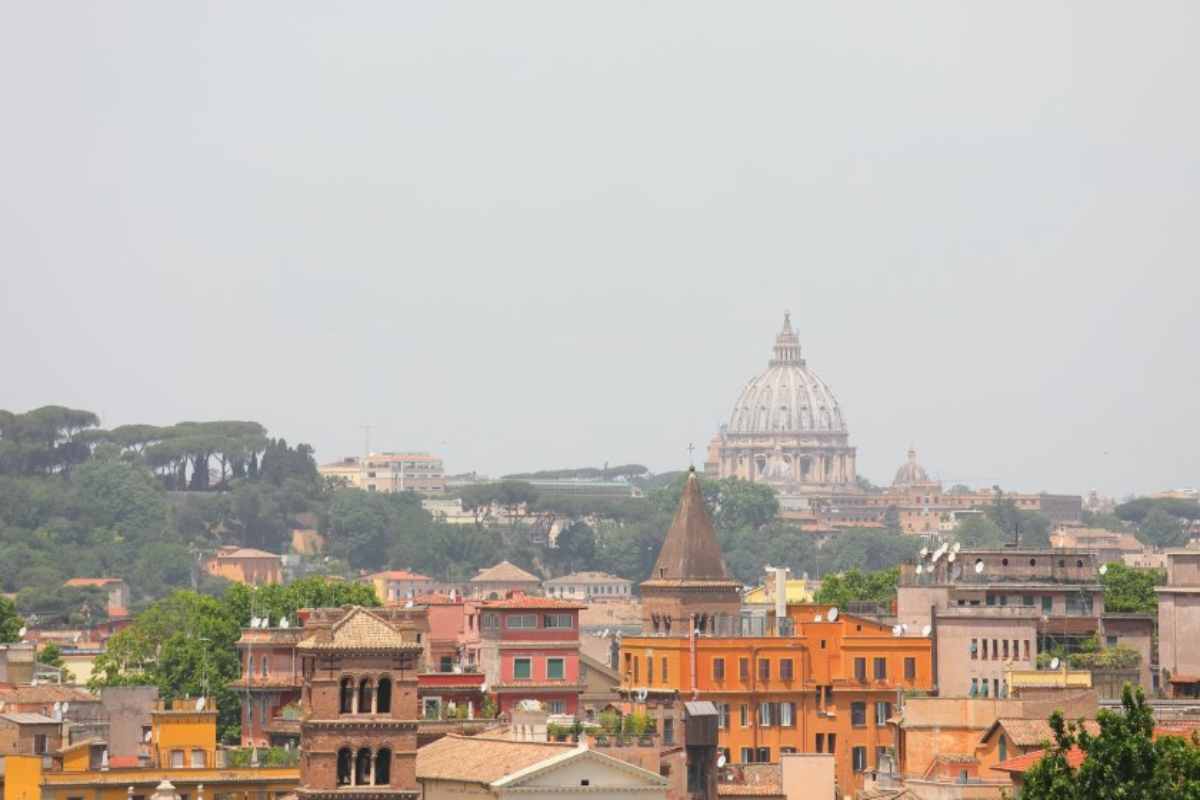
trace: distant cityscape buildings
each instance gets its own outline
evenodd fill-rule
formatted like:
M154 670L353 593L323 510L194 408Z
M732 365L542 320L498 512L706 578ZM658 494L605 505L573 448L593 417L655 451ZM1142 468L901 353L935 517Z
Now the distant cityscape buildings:
M373 452L364 458L348 457L335 462L320 465L317 470L322 476L339 479L350 487L387 493L409 491L425 494L443 494L446 490L447 482L442 459L427 452Z

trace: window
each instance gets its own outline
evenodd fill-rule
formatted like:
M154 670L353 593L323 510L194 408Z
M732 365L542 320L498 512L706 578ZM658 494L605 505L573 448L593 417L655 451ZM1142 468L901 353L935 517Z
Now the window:
M885 680L887 677L887 658L877 657L874 660L874 676L876 680Z
M856 681L861 682L866 682L866 658L855 658L854 663L854 676Z
M481 627L484 629L499 629L499 615L491 612L482 614Z
M633 680L636 684L639 680L639 672L640 658L636 657L632 658L633 672Z
M888 749L886 746L876 746L876 758L875 760L876 768L882 770L884 764L887 759Z
M761 727L772 727L772 704L767 702L759 703L758 718L758 722Z
M1118 642L1118 637L1114 635L1106 635L1106 646L1111 648L1117 646Z
M668 681L668 659L664 656L661 660L661 679L664 684Z
M981 680L981 695L985 698L989 696L989 687L988 680L985 678Z
M867 768L867 752L866 747L860 746L852 747L852 754L853 770L856 772L864 772Z
M1030 660L1030 640L1024 640L1024 652L1025 660Z
M797 752L795 748L791 747L780 747L780 755L790 754L794 754Z
M821 733L817 733L815 736L815 741L814 752L819 753L824 752L825 738L825 734Z
M729 724L730 706L726 703L722 703L717 705L718 709L719 719L718 723L721 730L729 730Z
M204 768L206 764L205 751L202 749L197 748L191 750L191 762L190 766L193 768Z
M269 675L269 670L268 657L264 655L261 660L260 674L265 677Z
M1034 595L1023 595L1022 600L1022 604L1027 607L1031 607L1034 606Z
M548 658L546 662L546 678L552 680L562 680L565 676L564 658Z
M759 671L759 679L763 681L769 681L771 672L770 665L770 661L766 659L760 659L758 663Z
M833 704L833 689L832 685L826 685L824 688L824 705L829 706Z
M537 627L537 616L534 614L513 614L506 617L506 627L510 629L532 629Z
M392 683L389 677L380 678L377 690L376 703L377 713L390 713L390 702Z
M749 680L750 674L749 658L739 658L739 678L744 681Z
M339 707L340 713L352 713L353 709L353 701L355 693L353 679L349 677L344 677L340 683L340 703ZM252 711L252 707L248 706L248 712Z
M654 682L654 660L652 655L648 655L646 659L647 665L647 685L652 685Z
M821 641L820 639L820 649L826 649L826 646L827 640L822 639Z
M988 640L983 638L982 643L982 660L988 660Z
M770 763L770 749L767 747L759 747L757 750L757 759L758 763Z
M1053 609L1053 600L1052 596L1042 596L1042 609L1043 613L1051 613Z
M172 768L184 768L185 764L185 752L180 749L172 750L170 754L170 763Z
M916 661L915 657L906 657L904 660L904 674L905 680L912 681L916 680Z
M451 672L453 667L453 657L448 655L442 655L440 659L439 671L445 673Z
M513 674L515 679L530 679L532 672L530 658L515 658L513 664Z
M782 680L789 681L793 680L794 676L793 669L793 660L789 658L785 659L781 659L779 667L780 667L780 677Z
M970 648L971 660L978 660L978 640L972 638Z
M750 747L741 747L741 763L747 764L754 762L754 749Z
M856 701L851 703L851 724L855 727L864 727L866 724L866 702Z
M662 734L663 744L668 745L673 744L674 738L674 718L664 718L663 723Z
M722 681L725 677L725 663L724 658L714 658L712 663L713 679L717 681Z
M830 754L836 753L837 733L829 733L827 736L827 740L828 748L826 752Z
M744 728L749 726L749 716L748 705L742 703L739 707L739 716L740 726Z
M795 704L791 702L778 703L779 715L779 725L782 727L793 727L795 723Z
M1002 640L1003 656L1003 660L1009 660L1009 640L1005 639L1006 640Z
M561 700L548 701L547 707L550 714L560 715L565 713L565 702Z
M386 786L390 783L390 768L392 759L392 755L389 748L382 748L376 753L375 760L374 785Z
M970 696L974 697L978 695L978 678L972 678L971 683Z
M1008 759L1007 750L1007 741L1005 735L1001 732L998 743L999 760L1004 761Z
M35 754L46 754L48 749L48 738L46 734L35 734L33 737L33 748Z
M556 614L547 614L543 616L543 628L552 628L569 629L574 627L573 618L571 614L567 613L560 613Z
M875 723L877 727L884 727L891 715L891 704L886 701L877 701L875 704Z

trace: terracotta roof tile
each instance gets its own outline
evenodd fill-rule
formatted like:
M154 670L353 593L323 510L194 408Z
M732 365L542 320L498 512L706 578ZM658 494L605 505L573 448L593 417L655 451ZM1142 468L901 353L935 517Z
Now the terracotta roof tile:
M99 699L85 690L59 685L47 684L34 686L30 685L14 686L0 689L0 701L17 705L51 703L64 701L73 702L98 703Z
M1038 718L1029 719L1019 718L999 718L984 734L980 741L987 740L998 725L1002 726L1011 744L1020 747L1039 747L1048 742L1054 742L1054 735L1047 719ZM1098 735L1100 731L1098 723L1094 720L1084 720L1084 727L1091 735Z
M433 582L432 578L421 574L405 570L387 570L374 573L368 576L370 578L380 578L388 580L406 581L420 581Z
M470 737L450 734L417 750L416 771L418 779L435 779L487 784L575 748L572 744L518 741L486 737Z
M1024 774L1045 756L1049 751L1042 749L1029 752L1023 755L1001 762L992 768L996 770L1018 774ZM1086 758L1086 754L1077 747L1073 747L1066 755L1067 764L1073 769L1078 768Z
M506 560L491 567L481 570L471 579L471 583L480 582L527 582L540 583L540 579Z
M418 643L405 641L400 632L382 618L361 607L354 607L329 628L318 629L309 637L299 643L298 648L305 650L376 650L399 649L419 650L423 647Z

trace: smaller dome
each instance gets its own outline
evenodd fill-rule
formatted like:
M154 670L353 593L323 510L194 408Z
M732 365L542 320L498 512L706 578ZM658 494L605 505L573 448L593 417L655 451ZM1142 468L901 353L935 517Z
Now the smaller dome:
M897 470L892 486L907 486L930 483L926 470L917 462L915 449L910 448L907 453L907 461Z

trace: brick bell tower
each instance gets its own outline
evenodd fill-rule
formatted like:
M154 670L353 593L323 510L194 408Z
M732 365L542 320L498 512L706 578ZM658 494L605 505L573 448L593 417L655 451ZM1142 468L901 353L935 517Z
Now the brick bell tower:
M304 684L302 703L300 786L297 793L300 800L390 800L394 798L419 798L420 791L415 774L418 711L417 678L423 651L418 623L405 616L397 618L386 609L349 608L316 610L304 626L315 630L296 646L302 661Z
M650 578L640 584L643 612L643 632L657 635L688 636L692 622L701 633L723 633L739 620L741 605L741 584L729 576L703 497L694 467L689 471L675 516L666 536Z

